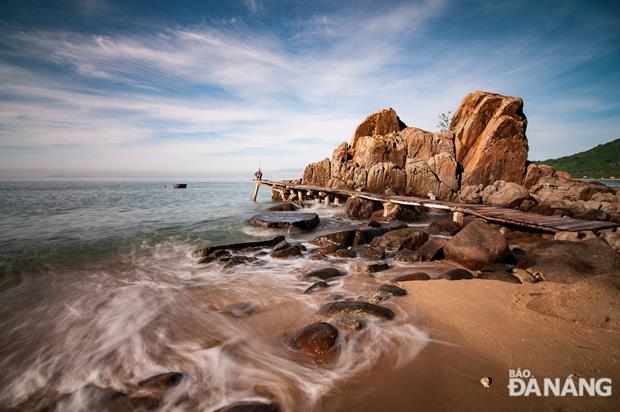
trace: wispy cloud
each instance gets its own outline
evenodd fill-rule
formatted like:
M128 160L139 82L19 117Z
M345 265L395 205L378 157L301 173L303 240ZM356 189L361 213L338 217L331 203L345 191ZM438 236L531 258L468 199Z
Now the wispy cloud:
M305 163L328 155L338 142L348 139L356 124L368 113L385 106L395 107L405 122L431 130L435 126L438 113L455 109L463 95L474 89L491 89L502 93L524 95L527 108L537 110L530 118L530 147L543 149L534 157L549 157L548 130L560 135L569 125L545 116L551 102L534 91L542 82L552 82L553 77L598 58L611 39L597 38L602 44L569 55L572 38L548 44L540 32L513 38L502 36L489 39L483 36L461 39L432 37L438 31L450 28L440 20L450 16L451 4L440 0L398 4L372 9L323 11L283 21L279 31L264 25L250 25L236 17L225 22L161 26L155 30L91 33L62 29L5 29L0 41L0 146L46 149L21 155L0 153L0 160L6 165L16 164L108 168L113 164L124 169L215 170L251 169L257 157L272 168L302 167ZM591 89L588 95L555 101L557 108L569 114L579 110L618 112L618 106L608 95L596 97L597 88ZM595 129L597 135L618 133L618 128L607 123ZM249 1L244 4L253 15L262 11L263 4ZM579 130L595 126L594 121L584 121Z

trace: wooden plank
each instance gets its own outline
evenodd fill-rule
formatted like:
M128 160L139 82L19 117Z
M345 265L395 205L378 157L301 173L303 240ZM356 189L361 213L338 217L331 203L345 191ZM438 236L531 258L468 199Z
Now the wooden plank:
M489 221L515 225L553 232L566 231L595 230L620 226L618 223L581 220L568 217L550 216L541 215L507 208L476 204L466 204L415 197L398 195L392 196L346 189L337 189L308 185L298 185L274 181L262 180L261 185L270 186L276 190L287 190L293 192L305 191L318 192L323 192L327 195L354 196L365 199L384 203L388 202L403 205L442 209L476 216Z

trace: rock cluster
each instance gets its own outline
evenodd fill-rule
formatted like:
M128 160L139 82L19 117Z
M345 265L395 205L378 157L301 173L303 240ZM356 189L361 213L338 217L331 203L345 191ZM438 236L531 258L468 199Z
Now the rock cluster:
M555 170L548 166L528 162L527 119L523 111L523 102L521 98L480 91L475 91L465 97L456 111L449 130L432 132L406 126L393 109L383 109L367 117L356 129L350 142L344 142L335 149L331 157L306 166L302 180L304 184L399 195L426 197L477 204L481 203L544 214L566 215L592 220L610 220L620 222L620 190L596 184L572 180L570 174ZM368 218L377 210L377 205L352 198L346 208L351 217Z

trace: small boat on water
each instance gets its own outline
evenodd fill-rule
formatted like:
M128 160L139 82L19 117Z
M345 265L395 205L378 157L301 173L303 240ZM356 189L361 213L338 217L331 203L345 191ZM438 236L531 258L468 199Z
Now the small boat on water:
M187 184L183 183L174 183L173 186L173 188L179 189L183 189L187 188Z

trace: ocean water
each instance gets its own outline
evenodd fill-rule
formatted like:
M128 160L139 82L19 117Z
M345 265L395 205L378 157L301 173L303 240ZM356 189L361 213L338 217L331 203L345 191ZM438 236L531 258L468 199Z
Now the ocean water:
M338 207L308 206L322 217L320 226L311 233L258 229L247 224L250 216L271 206L270 191L262 187L257 203L250 202L253 181L214 181L185 179L189 189L171 189L171 181L143 180L60 180L0 181L0 370L0 408L32 409L45 407L63 411L117 410L106 390L132 394L137 382L157 374L178 371L185 374L179 385L167 391L159 405L158 410L213 410L236 401L259 400L275 401L285 410L317 410L322 397L369 371L380 359L397 367L411 361L426 343L428 337L415 326L416 318L391 300L384 304L397 312L396 320L388 323L371 319L362 331L341 330L336 358L321 366L287 348L286 339L302 326L322 319L316 315L317 308L339 295L349 299L371 294L380 282L372 277L347 276L331 282L330 288L312 296L301 293L312 283L302 278L305 271L327 265L352 273L352 262L338 259L318 263L306 259L278 260L257 253L255 263L227 268L215 262L199 266L190 252L208 244L267 238L280 234L303 243L322 232L334 230L351 225ZM247 316L231 316L226 307L240 303L251 310Z

